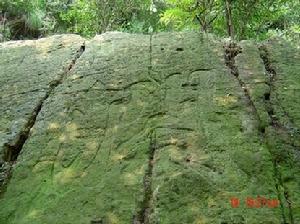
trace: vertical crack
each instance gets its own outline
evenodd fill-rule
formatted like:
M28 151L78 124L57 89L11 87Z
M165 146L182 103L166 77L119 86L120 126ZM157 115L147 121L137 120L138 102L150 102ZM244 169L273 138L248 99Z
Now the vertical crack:
M285 109L279 102L277 94L274 92L275 88L274 84L277 78L277 73L270 60L270 57L269 52L265 45L260 45L259 48L260 56L264 64L266 72L266 74L268 77L267 85L269 86L269 90L265 93L265 97L266 109L269 115L271 122L273 126L286 132L290 134L290 136L295 136L299 137L297 132L299 132L298 127L295 127L295 124L293 120ZM273 101L275 100L285 116L288 120L288 126L294 128L290 128L293 130L291 130L281 123L274 113L273 103L271 102L271 98ZM294 143L293 147L297 147Z
M273 85L277 75L275 69L271 67L270 61L269 58L269 54L266 48L267 47L261 46L259 48L260 56L263 62L269 79L267 82L267 84L269 87L268 91L264 94L265 98L264 97L265 101L266 109L271 121L271 125L274 126L280 126L280 125L275 115L274 114L274 110L270 102L271 98L273 93L274 87Z
M153 39L152 34L150 34L150 39L149 54L149 61L148 72L148 76L151 77L152 63L152 37Z
M144 192L143 199L139 207L139 210L135 216L133 222L133 224L150 224L150 215L152 211L152 205L151 207L153 194L152 183L152 179L154 163L155 154L158 147L157 146L156 134L153 130L150 134L149 153L147 170L146 170L143 183L144 187Z
M226 65L230 70L231 74L235 77L243 91L247 99L248 103L257 119L260 125L262 123L261 119L254 103L251 98L249 91L246 86L245 84L239 76L239 71L235 61L235 57L239 54L242 53L242 48L239 46L234 42L230 42L229 44L224 46L225 50L225 61ZM286 224L286 218L283 205L283 200L281 196L280 189L280 187L283 187L281 176L278 166L277 161L270 149L268 144L267 144L266 144L269 152L272 158L273 166L273 172L275 184L275 188L277 192L277 196L279 201L280 201L281 213L282 219L284 224ZM265 134L265 128L267 128L263 126L259 126L259 130L263 139L267 143L267 138ZM270 99L271 95L271 91L266 93L265 93L263 97L267 100ZM273 114L272 113L272 110L267 110L269 115ZM292 218L291 220L291 224L293 224ZM272 76L273 80L274 76ZM272 122L273 123L276 121Z
M280 202L281 215L282 215L283 224L287 224L285 212L284 213L283 199L281 194L282 182L280 173L278 167L278 162L277 160L273 158L273 168L274 172L275 186L277 193L277 197Z
M246 85L239 76L239 71L237 66L236 65L235 58L238 54L242 53L242 48L239 46L234 42L230 42L229 44L224 46L225 52L225 62L227 67L229 68L230 72L235 78L238 82L240 86L243 90L245 96L247 100L247 102L256 118L258 122L259 126L259 131L262 133L266 132L265 131L265 127L260 125L264 122L262 122L256 107L254 103L251 98L249 91Z
M84 43L76 53L76 54L74 58L70 64L67 68L67 71L62 74L59 79L56 80L50 84L50 87L43 98L41 99L34 109L26 124L25 124L23 129L17 136L13 141L4 144L4 161L10 162L12 161L16 161L18 156L22 149L26 141L29 137L31 128L33 127L40 112L44 103L58 86L62 83L63 79L72 69L85 50L85 45Z
M83 43L77 51L74 57L71 62L67 67L66 71L63 72L57 80L53 81L49 84L49 88L45 95L38 103L33 110L30 116L22 129L14 139L9 142L5 143L3 148L4 148L3 156L4 164L2 164L2 169L0 166L0 176L4 176L3 181L0 177L0 195L6 187L11 176L12 165L15 163L23 147L30 135L30 131L35 124L38 116L42 108L44 103L59 85L62 84L63 79L67 76L74 66L75 66L76 62L81 56L85 50L85 43Z
M274 94L275 96L274 89L274 83L277 77L277 74L271 63L268 49L263 45L259 46L260 56L264 64L266 72L269 78L268 83L269 88L268 92L265 93L265 103L268 114L271 121L271 126L273 127L277 134L279 134L279 129L286 131L287 131L284 126L283 126L275 115L273 106L271 102L271 98ZM292 210L292 205L291 201L289 197L289 193L286 187L284 186L281 175L278 169L278 165L277 165L279 158L275 158L274 160L275 174L278 180L278 184L279 186L277 186L279 197L280 195L279 191L279 187L283 188L284 193L283 191L284 198L288 206L289 215L289 219L291 224L294 224L294 220ZM282 208L283 210L283 204L282 206L281 204ZM286 112L285 115L287 115Z
M152 198L153 196L152 181L154 162L155 154L158 147L157 146L157 141L156 134L155 130L152 130L149 135L149 139L150 143L149 142L148 159L148 165L146 170L145 173L143 181L143 198L141 202L138 206L137 212L136 213L133 218L133 224L150 224L150 216L152 212ZM148 75L149 77L151 77L152 63L152 34L150 34L149 58Z

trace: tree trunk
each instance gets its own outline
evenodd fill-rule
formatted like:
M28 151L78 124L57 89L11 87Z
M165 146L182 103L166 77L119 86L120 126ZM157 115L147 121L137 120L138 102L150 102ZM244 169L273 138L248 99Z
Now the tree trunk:
M7 14L5 11L2 16L2 12L0 15L0 43L4 41L6 37L6 28Z
M234 34L234 29L232 19L231 4L231 0L225 0L225 13L226 15L227 29L229 37L231 37L233 40Z

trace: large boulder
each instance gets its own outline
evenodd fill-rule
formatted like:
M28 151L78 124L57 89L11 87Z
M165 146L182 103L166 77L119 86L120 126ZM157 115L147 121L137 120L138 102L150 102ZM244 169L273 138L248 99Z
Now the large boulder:
M213 223L300 223L300 177L298 128L300 124L299 101L300 78L299 49L281 40L275 40L258 45L250 41L233 44L199 33L163 33L151 35L129 34L114 32L97 36L83 45L84 40L78 36L62 35L34 41L4 43L0 45L1 60L0 64L1 108L1 149L4 162L10 166L0 201L0 223L17 224L126 223L163 223Z

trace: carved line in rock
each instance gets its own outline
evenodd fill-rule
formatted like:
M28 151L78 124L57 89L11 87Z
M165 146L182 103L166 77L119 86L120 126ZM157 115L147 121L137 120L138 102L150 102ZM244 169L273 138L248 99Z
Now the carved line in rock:
M285 195L289 195L285 193L283 197L282 197L279 187L283 187L285 192L287 192L286 188L284 188L281 178L281 173L280 173L276 159L273 154L269 148L268 143L267 145L268 140L265 134L266 127L260 125L264 122L262 122L257 109L245 84L239 76L239 71L235 61L235 57L242 52L242 48L238 44L234 42L230 42L230 43L224 46L225 56L225 65L229 68L230 72L235 78L238 82L241 88L242 88L248 104L252 108L252 112L255 116L259 124L258 129L261 134L262 138L266 145L271 156L273 164L273 172L274 176L275 186L277 193L278 200L280 201L281 210L281 214L283 223L287 223L286 219L287 220L283 205L283 198L284 197L286 201L288 200ZM289 208L290 218L291 224L293 224L293 221L291 208ZM262 97L269 98L271 93L265 93Z

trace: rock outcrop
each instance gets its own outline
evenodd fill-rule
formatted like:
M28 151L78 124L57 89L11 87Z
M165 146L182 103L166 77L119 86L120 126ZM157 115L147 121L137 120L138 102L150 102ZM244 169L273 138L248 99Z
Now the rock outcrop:
M0 44L0 71L1 105L0 139L1 169L0 223L11 224L132 223L136 224L173 223L216 223L229 224L284 223L295 224L300 222L300 49L282 40L273 40L260 44L248 40L237 43L228 43L200 33L164 33L149 35L106 33L88 41L76 35L62 35L34 41L19 41Z

